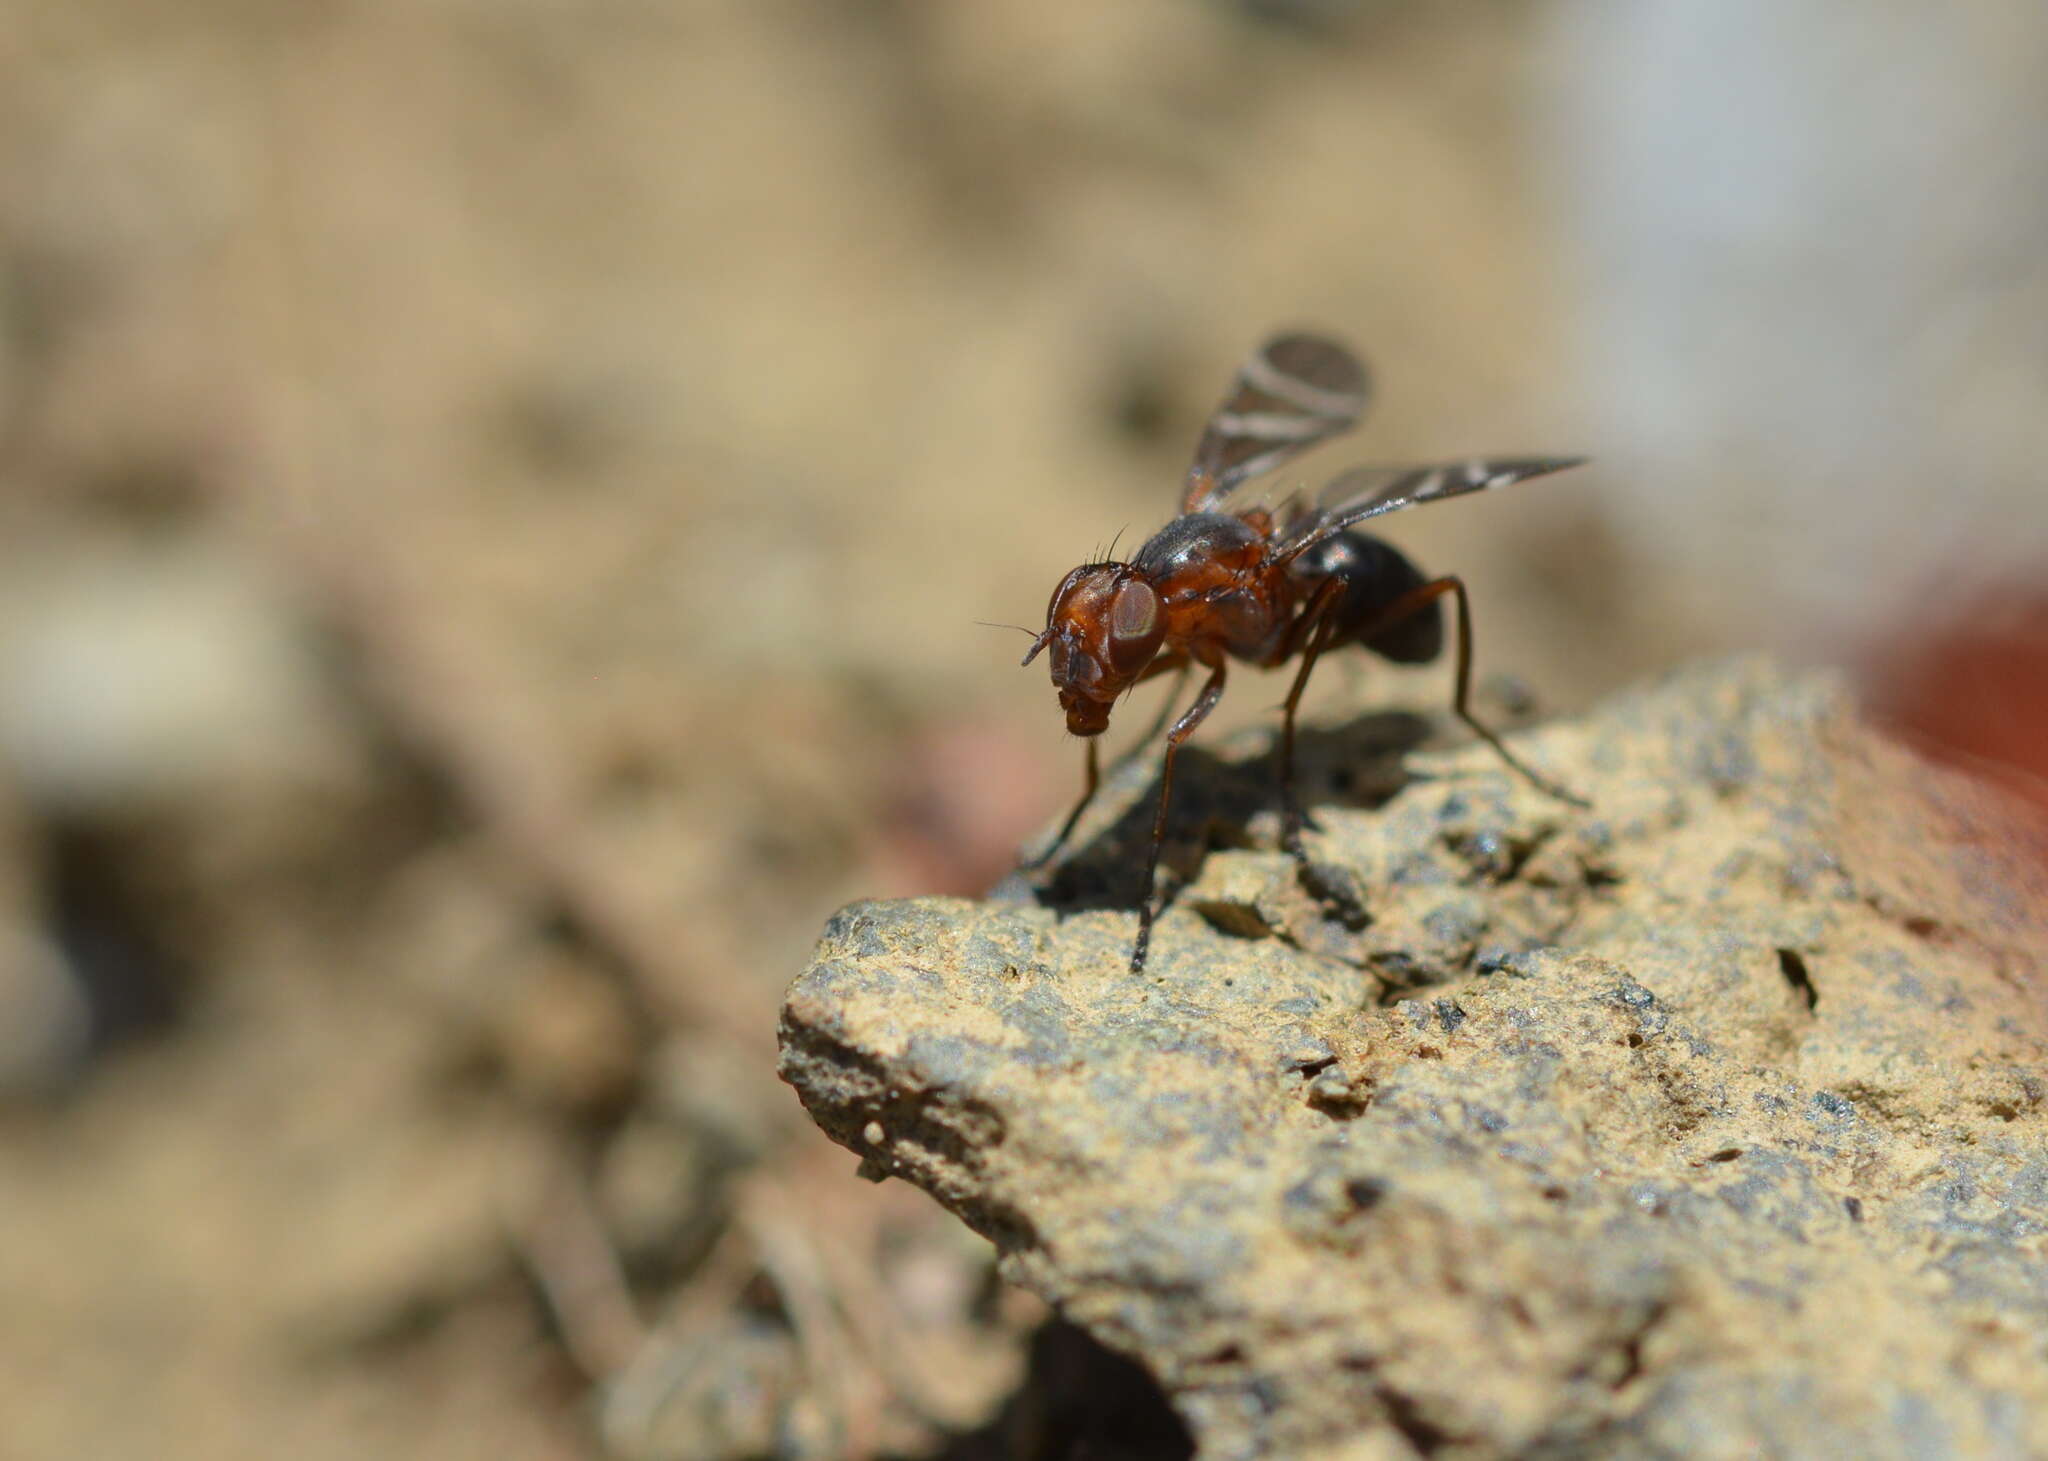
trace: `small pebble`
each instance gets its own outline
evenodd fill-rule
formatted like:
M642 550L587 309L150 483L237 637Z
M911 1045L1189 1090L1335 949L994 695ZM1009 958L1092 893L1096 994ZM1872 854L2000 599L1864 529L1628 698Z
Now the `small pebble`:
M1338 1101L1349 1097L1354 1089L1341 1068L1333 1067L1320 1072L1311 1082L1308 1089L1311 1099L1323 1101Z
M865 1126L862 1133L864 1142L871 1147L882 1145L886 1139L886 1132L879 1121L870 1121Z

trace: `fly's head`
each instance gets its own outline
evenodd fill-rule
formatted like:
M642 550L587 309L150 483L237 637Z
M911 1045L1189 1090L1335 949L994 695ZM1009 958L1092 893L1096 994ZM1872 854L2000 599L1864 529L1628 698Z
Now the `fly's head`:
M1165 639L1165 621L1158 595L1131 564L1105 563L1081 566L1068 574L1050 600L1046 627L1022 661L1027 665L1043 650L1049 650L1050 672L1071 734L1095 736L1106 730L1113 704L1154 659Z

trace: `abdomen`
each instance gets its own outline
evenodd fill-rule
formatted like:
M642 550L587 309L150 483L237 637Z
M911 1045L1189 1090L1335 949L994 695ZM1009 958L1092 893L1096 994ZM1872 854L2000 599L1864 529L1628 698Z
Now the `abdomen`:
M1358 643L1395 663L1420 664L1435 660L1442 651L1444 636L1443 604L1439 599L1394 623L1387 623L1361 638L1360 632L1379 622L1385 610L1405 595L1429 581L1404 555L1383 541L1351 530L1336 535L1298 558L1295 573L1311 583L1335 575L1346 584L1336 610L1340 635L1335 644Z

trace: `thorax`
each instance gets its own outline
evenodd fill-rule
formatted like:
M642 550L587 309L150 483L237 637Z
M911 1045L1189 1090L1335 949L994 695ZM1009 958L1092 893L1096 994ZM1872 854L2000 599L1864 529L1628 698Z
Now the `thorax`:
M1204 658L1201 650L1222 651L1245 658L1257 658L1284 625L1298 595L1288 575L1268 569L1266 535L1241 518L1221 513L1196 513L1176 518L1146 542L1131 561L1160 595L1170 641Z

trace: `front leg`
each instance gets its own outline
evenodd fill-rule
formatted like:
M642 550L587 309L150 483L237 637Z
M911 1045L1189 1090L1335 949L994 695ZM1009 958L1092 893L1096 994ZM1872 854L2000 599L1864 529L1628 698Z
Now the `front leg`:
M1037 854L1019 862L1019 871L1034 872L1049 862L1065 844L1097 793L1102 779L1099 761L1099 737L1091 737L1085 741L1085 783L1083 793L1062 823L1054 838ZM1145 669L1133 684L1142 684L1164 673L1179 671L1184 679L1189 661L1184 653L1176 651L1161 656ZM1164 724L1178 692L1178 681L1175 690L1169 694L1156 721L1116 764L1117 768L1157 735Z
M1161 733L1171 717L1172 709L1184 686L1192 662L1183 651L1162 656L1146 669L1135 684L1142 684L1163 673L1176 672L1175 682L1163 699L1155 717L1143 733L1118 760L1117 767L1133 757Z
M1099 752L1099 737L1090 737L1085 740L1085 783L1083 792L1064 820L1054 838L1038 854L1020 861L1019 870L1027 872L1035 871L1046 864L1065 844L1082 815L1094 799L1100 783Z
M1220 699L1226 679L1226 662L1219 657L1212 667L1210 676L1195 700L1168 732L1161 776L1161 786L1141 893L1138 931L1130 963L1130 973L1142 973L1148 949L1151 928L1155 917L1154 884L1167 823L1175 761L1178 749L1211 712Z

